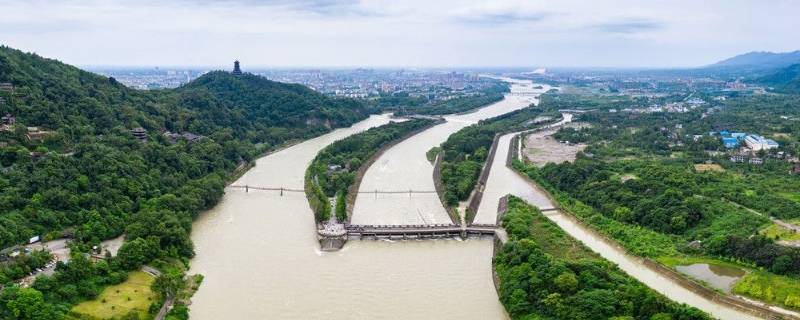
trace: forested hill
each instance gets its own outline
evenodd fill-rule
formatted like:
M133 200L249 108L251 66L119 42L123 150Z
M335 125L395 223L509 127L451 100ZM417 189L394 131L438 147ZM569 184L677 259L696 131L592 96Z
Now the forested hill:
M149 130L165 130L175 132L190 132L202 135L211 135L226 128L231 129L236 138L254 142L265 142L272 145L291 139L319 134L335 127L347 126L365 117L370 110L359 100L330 98L301 85L275 82L250 74L235 76L227 72L218 71L209 73L178 89L155 91L140 91L128 88L112 79L97 75L56 61L6 47L0 47L0 82L14 84L14 99L6 98L0 110L3 114L10 113L27 126L38 126L46 129L78 131L84 134L103 134L114 128L129 129L141 126Z
M211 72L180 88L155 91L140 91L128 88L113 79L97 75L57 61L0 45L0 116L10 114L17 122L0 129L0 249L33 236L70 229L85 240L96 241L120 234L131 213L137 211L148 200L179 191L192 196L185 188L207 178L216 181L231 172L240 161L249 159L265 149L294 139L307 138L366 118L371 110L358 100L330 98L300 85L278 83L250 74L236 76L222 71ZM189 215L211 204L221 190L216 182L203 205L189 207ZM103 228L81 228L90 218L99 221ZM137 140L131 130L142 126L146 131L144 139ZM167 132L189 135L171 137Z
M75 243L91 244L123 234L129 243L139 238L136 259L120 254L127 268L156 257L187 257L193 254L189 234L192 219L201 211L215 204L222 194L225 180L245 160L250 160L265 149L296 139L307 138L366 118L371 110L358 100L329 98L300 85L278 83L248 74L236 76L226 72L212 72L180 88L168 90L140 91L125 87L112 78L103 77L38 55L0 46L0 116L11 115L16 123L0 126L0 249L23 242L37 234L49 239L71 234ZM0 264L0 285L23 274L17 271L10 273ZM132 129L142 127L146 130L137 138Z
M263 151L294 139L307 138L366 118L372 110L357 100L329 98L300 85L277 83L249 74L235 76L222 71L212 72L180 88L167 90L141 91L128 88L113 79L87 72L57 61L0 45L0 116L4 117L0 126L0 249L27 242L29 238L41 235L46 240L70 236L73 256L69 264L59 264L53 277L40 276L26 294L43 296L43 302L36 305L37 319L60 319L75 303L96 297L103 287L123 281L125 273L151 261L178 261L193 256L193 246L189 237L192 221L200 212L215 205L222 196L225 182L237 168ZM0 319L15 318L15 310L9 309L15 299L25 299L10 283L45 265L48 259L32 259L21 257L0 256L0 304ZM92 265L81 255L100 242L124 234L125 241L117 257Z
M0 112L15 115L18 121L29 126L37 126L49 129L58 129L67 128L87 134L107 132L116 125L129 126L141 122L154 126L160 125L164 118L156 116L166 114L165 110L158 110L155 106L152 96L128 88L111 79L87 72L51 59L43 58L35 54L30 54L2 46L0 50L0 83L11 83L14 87L12 100L10 92L2 92L5 101L0 106Z
M282 140L293 135L289 130L293 128L302 128L313 133L319 133L335 127L347 126L363 118L369 111L363 102L357 100L331 98L298 84L288 84L271 81L259 76L247 74L237 76L227 72L215 71L202 76L194 81L171 92L172 98L171 102L197 113L202 121L233 129L237 133L241 133L253 141L269 141Z
M773 74L759 78L757 81L758 82L773 88L775 91L789 93L800 93L800 64L795 64L779 70Z

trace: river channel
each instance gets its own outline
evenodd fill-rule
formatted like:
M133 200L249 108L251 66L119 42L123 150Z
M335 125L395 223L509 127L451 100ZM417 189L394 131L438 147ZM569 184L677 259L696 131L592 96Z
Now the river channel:
M550 86L535 87L528 81L504 79L511 83L511 95L507 95L504 100L468 114L445 116L445 122L416 135L396 145L384 153L366 172L359 189L361 193L356 199L351 222L355 224L378 225L434 224L452 223L436 193L418 194L368 194L374 190L403 191L407 190L422 191L434 191L433 166L426 158L426 152L442 143L452 134L465 127L482 120L494 117L526 107L538 101L535 95L549 90Z
M194 297L190 316L194 319L508 319L493 286L491 274L492 244L491 240L381 241L349 241L342 251L329 253L320 251L312 213L303 193L254 191L229 188L219 205L203 214L194 224L192 235L196 252L190 272L204 274L204 282ZM407 142L399 144L373 165L405 176L409 183L386 185L392 189L425 188L433 191L432 167L425 157L424 152L445 140L448 135L469 124L524 107L534 102L531 96L509 96L504 100L470 114L450 117L448 122L425 131L408 140L419 139L413 153L393 152L397 148L407 148ZM302 188L304 171L318 151L334 141L365 129L387 123L387 116L374 116L349 128L341 129L258 159L256 166L234 183L273 187ZM415 208L425 209L426 222L448 223L449 219L434 194ZM371 215L355 215L354 219L385 222L410 222L420 215L391 215L389 220L376 220ZM547 90L535 88L528 82L513 81L513 91ZM393 213L394 202L375 207L376 212ZM384 187L368 175L363 179L367 187ZM395 164L415 164L424 171L409 170Z
M229 188L219 205L200 216L191 235L197 249L190 272L205 275L205 280L193 299L191 319L508 319L493 287L491 274L492 240L383 241L349 241L341 252L321 253L316 237L313 216L303 193L254 191ZM508 95L504 100L470 114L447 117L447 121L400 143L382 155L367 172L361 186L361 190L433 190L432 166L425 158L425 152L444 141L448 135L472 123L524 107L536 100L530 96ZM334 141L360 131L387 123L390 118L382 115L371 117L349 128L340 129L264 157L235 183L273 187L302 188L304 171L318 151ZM604 242L565 215L549 213L548 217L569 233L637 279L674 300L690 304L723 319L755 319L749 315L726 308L687 290L644 266L639 260ZM356 202L353 223L376 224L449 223L449 219L435 195L374 196L361 194ZM504 168L511 135L502 137L487 185L487 191L475 222L493 223L497 198L507 193L518 195L543 208L553 207L545 197L519 176ZM530 83L512 81L512 92L547 91L547 87L537 90Z

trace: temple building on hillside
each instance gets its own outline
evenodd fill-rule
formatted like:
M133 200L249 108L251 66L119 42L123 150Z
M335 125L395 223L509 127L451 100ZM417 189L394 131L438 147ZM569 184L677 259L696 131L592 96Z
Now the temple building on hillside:
M5 82L1 83L0 84L0 91L8 92L12 92L14 91L14 87L13 84Z
M234 68L232 72L232 74L237 75L241 75L242 73L241 69L240 68L240 64L238 60L237 59L234 63Z
M16 123L16 119L13 115L9 114L6 114L6 115L2 117L1 122L4 125L13 125Z
M133 137L143 142L147 141L147 130L141 127L138 127L131 130Z

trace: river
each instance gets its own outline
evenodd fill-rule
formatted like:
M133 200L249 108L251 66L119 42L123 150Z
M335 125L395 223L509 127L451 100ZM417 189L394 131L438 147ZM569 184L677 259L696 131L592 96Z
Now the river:
M387 241L350 241L340 252L322 253L316 238L313 216L303 193L284 193L228 189L220 203L194 222L192 235L197 255L192 261L191 272L206 275L203 284L193 299L191 319L508 319L498 299L491 280L492 242L487 240ZM361 186L361 190L433 190L432 165L425 159L424 152L444 141L448 135L476 121L522 108L535 101L532 97L509 96L504 100L470 114L447 117L447 121L410 138L384 153L368 171ZM372 116L357 124L296 145L257 160L257 165L235 183L302 189L304 171L319 150L336 140L365 129L387 123L388 116ZM606 258L618 264L622 270L676 301L688 303L723 319L753 319L753 317L721 306L689 291L643 266L639 260L604 242L565 216L548 214L560 227ZM436 197L424 195L378 197L378 202L368 196L358 196L353 222L371 224L446 223L450 221ZM493 223L497 197L507 193L519 195L541 207L553 206L526 181L504 167L511 135L502 137L487 185L487 193L476 218L477 222ZM514 92L534 90L530 84L516 81L511 84Z
M205 275L204 283L194 297L190 315L192 319L505 319L507 315L497 297L491 278L492 241L487 240L385 241L349 241L342 251L329 253L320 251L312 213L303 194L245 190L229 188L220 203L197 219L193 225L192 237L197 255L192 261L190 272ZM433 191L432 167L425 158L424 152L445 140L449 134L478 120L525 107L534 100L530 97L509 96L504 100L470 114L449 117L448 122L425 131L414 137L423 136L413 153L393 152L398 148L407 148L405 141L386 153L396 155L372 166L405 174L409 183L386 186L392 189L424 188ZM374 116L349 128L336 130L323 136L303 142L257 160L256 165L234 184L302 188L304 172L317 152L337 139L388 122L387 116ZM425 216L442 224L450 221L434 194L431 198L419 202L427 204ZM513 81L514 90L536 90L528 83ZM373 181L369 173L365 180L366 186L385 187ZM412 164L424 172L411 171L398 165ZM375 208L380 212L390 212L392 203ZM396 221L415 221L401 217Z
M367 194L371 191L378 190L396 191L400 190L431 191L435 190L433 178L433 165L425 157L426 152L444 142L450 135L467 126L482 120L497 116L523 108L538 101L535 96L523 95L507 95L504 100L468 114L445 116L445 122L416 135L396 145L387 151L366 171L359 190L361 194L357 197L354 207L351 222L355 224L377 225L434 224L451 223L451 220L436 193L420 194ZM511 79L503 79L511 83L511 91L515 94L532 94L545 92L551 88L546 85L537 90L530 82Z

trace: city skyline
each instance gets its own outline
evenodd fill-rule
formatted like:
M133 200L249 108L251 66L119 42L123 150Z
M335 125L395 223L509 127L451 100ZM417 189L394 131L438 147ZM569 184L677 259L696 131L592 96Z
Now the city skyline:
M74 0L55 3L41 1L19 2L0 0L3 10L0 14L0 43L82 66L140 67L153 66L191 67L228 67L235 58L241 60L244 69L262 68L435 67L697 67L749 51L793 51L800 42L800 34L791 32L800 3L792 1L774 1L766 5L750 1L713 1L701 4L688 1L671 1L641 4L635 1L582 3L578 1L501 1L488 4L475 1L406 2L333 0L288 1L284 0L237 0L223 1L185 0L164 2L146 1L130 4L119 1Z

